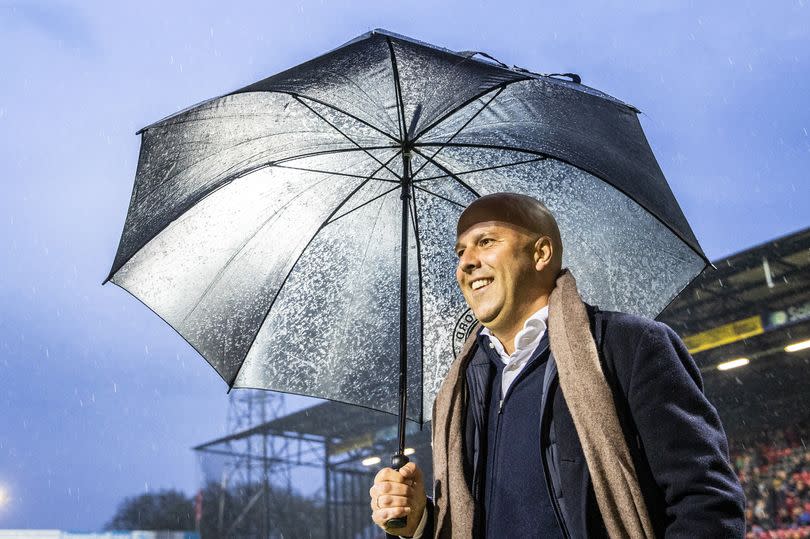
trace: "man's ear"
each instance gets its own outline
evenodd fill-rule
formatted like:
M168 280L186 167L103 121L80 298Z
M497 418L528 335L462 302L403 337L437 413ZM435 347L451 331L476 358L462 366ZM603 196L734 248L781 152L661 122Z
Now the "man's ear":
M541 271L547 267L551 262L554 256L553 247L550 237L546 236L542 236L536 240L534 247L534 255L535 267L537 271Z

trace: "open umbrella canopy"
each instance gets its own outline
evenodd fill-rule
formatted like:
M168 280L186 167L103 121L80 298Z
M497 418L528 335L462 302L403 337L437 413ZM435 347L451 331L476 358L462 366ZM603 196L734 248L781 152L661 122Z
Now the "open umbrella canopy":
M470 317L455 283L455 223L462 209L479 195L502 191L524 193L543 200L557 217L565 247L564 264L574 271L587 302L654 317L707 263L645 140L634 108L579 83L535 74L478 57L477 53L455 53L383 31L373 31L322 56L247 87L180 112L142 130L142 144L135 184L121 241L108 279L129 291L176 329L216 370L230 387L262 388L311 395L396 413L401 336L400 309L407 311L408 417L421 423L452 358L455 344L467 333ZM401 285L407 285L407 302L400 302Z

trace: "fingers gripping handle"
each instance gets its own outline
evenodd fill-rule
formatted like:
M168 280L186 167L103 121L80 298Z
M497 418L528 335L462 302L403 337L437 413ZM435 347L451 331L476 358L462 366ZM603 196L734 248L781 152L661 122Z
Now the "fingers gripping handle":
M409 463L409 458L401 452L397 452L392 457L392 466L391 466L394 470L398 470L404 466Z
M394 470L398 470L409 462L409 458L399 451L392 456L392 462L391 466ZM407 518L402 517L388 520L385 524L385 528L394 529L404 528L407 524Z

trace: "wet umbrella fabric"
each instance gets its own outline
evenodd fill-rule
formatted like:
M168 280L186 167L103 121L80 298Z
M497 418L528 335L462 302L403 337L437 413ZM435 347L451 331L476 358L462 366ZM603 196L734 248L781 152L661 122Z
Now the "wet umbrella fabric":
M458 344L468 332L470 316L455 283L454 226L459 214L476 196L502 191L525 193L543 200L557 217L565 247L564 265L573 268L587 302L654 317L707 263L655 160L632 107L581 84L511 69L466 53L456 53L376 30L320 57L232 93L197 105L145 128L131 203L109 280L129 291L170 324L210 363L230 387L263 388L326 398L397 413L401 344L407 344L408 418L422 423ZM407 285L407 302L399 300L403 284ZM407 327L399 322L403 305Z

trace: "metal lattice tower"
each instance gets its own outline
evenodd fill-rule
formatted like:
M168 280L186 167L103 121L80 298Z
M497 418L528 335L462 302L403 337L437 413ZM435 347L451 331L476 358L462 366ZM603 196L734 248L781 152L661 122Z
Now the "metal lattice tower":
M279 492L290 492L292 488L290 472L291 464L287 454L287 443L285 439L271 436L265 431L261 431L261 426L285 414L285 399L283 394L259 390L238 390L230 393L230 403L226 421L227 436L212 450L207 451L208 456L214 455L219 457L214 474L210 470L205 474L211 478L216 477L219 484L216 512L217 527L221 536L261 537L266 538L273 536L272 509L274 499ZM257 430L248 436L238 435Z
M281 393L259 390L237 390L230 393L230 404L226 421L226 429L229 434L240 433L265 424L285 415L285 397ZM255 472L261 473L261 481L282 487L288 490L291 488L290 467L281 457L286 454L286 443L281 447L264 432L261 436L248 436L242 444L245 451L244 462L238 467L238 471L245 474L245 483L249 484L257 479Z
M234 390L227 420L229 434L196 447L207 481L202 530L203 539L225 537L235 539L314 537L330 539L370 539L379 536L379 530L369 519L368 490L377 471L395 450L397 427L394 416L340 403L328 402L290 412L285 409L284 396L270 392ZM409 439L413 445L411 457L422 466L426 476L426 484L430 484L430 438L428 429L422 431L414 424L409 424Z

